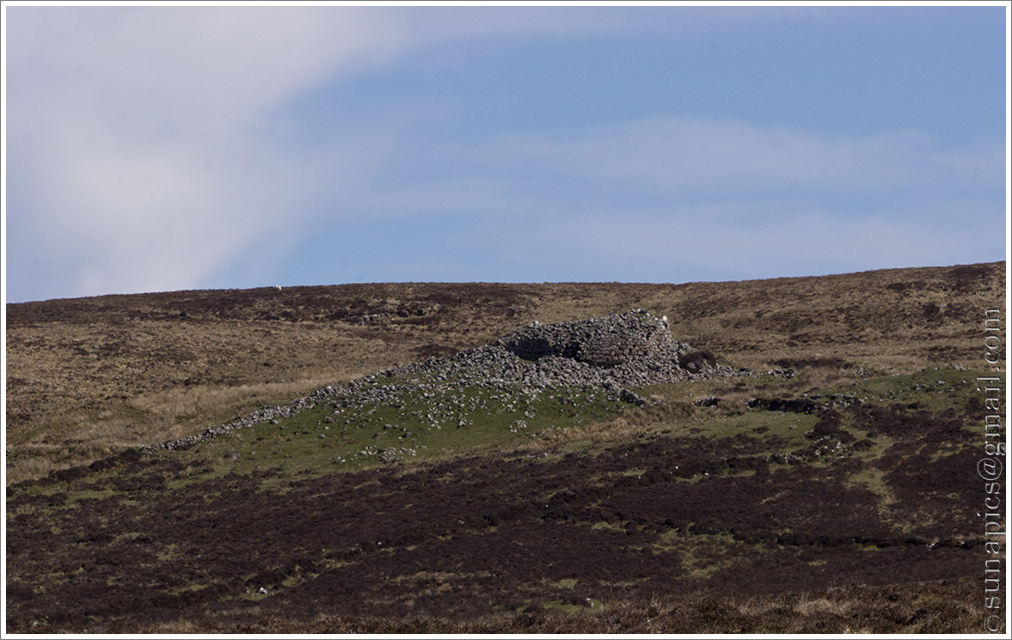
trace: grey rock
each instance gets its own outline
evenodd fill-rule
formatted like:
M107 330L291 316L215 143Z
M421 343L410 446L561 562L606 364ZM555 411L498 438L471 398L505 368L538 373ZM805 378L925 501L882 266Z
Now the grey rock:
M491 345L466 350L445 358L435 358L367 375L339 387L325 386L284 406L264 407L243 418L208 429L201 434L140 448L142 452L181 449L235 430L291 416L326 401L336 408L355 408L371 403L391 403L404 391L452 391L475 387L513 394L509 404L534 400L545 390L560 387L603 390L608 399L642 406L647 401L626 388L716 377L750 377L758 374L747 368L734 369L717 363L710 358L685 358L696 351L689 345L672 340L666 318L657 318L644 310L633 310L623 314L568 323L542 324L536 322L501 338ZM412 383L374 386L377 380L411 375ZM460 428L469 423L459 410L453 418ZM790 378L795 372L788 369L770 373ZM678 362L691 360L694 364L691 371L680 366ZM438 430L438 417L430 414L426 418ZM391 453L386 457L408 455L405 450ZM359 455L380 455L364 450Z

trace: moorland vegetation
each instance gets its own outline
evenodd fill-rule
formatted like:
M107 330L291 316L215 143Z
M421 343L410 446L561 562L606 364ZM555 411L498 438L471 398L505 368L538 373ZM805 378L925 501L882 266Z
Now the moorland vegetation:
M983 312L1005 306L1004 262L953 267L886 270L835 276L677 285L619 284L392 284L176 292L7 304L6 630L26 632L768 632L976 632L984 616L976 473L984 408L973 380L984 372ZM528 326L621 316L632 308L662 318L677 346L673 376L603 382L579 372L619 371L622 362L579 362L571 345L545 358L502 350ZM226 423L241 426L196 439Z

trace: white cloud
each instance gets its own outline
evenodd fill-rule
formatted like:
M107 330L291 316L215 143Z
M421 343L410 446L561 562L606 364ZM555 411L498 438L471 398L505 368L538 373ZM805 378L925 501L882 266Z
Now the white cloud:
M618 216L613 212L588 213L572 218L564 233L545 241L568 259L580 260L592 255L620 278L659 282L685 280L688 272L705 279L728 280L828 274L884 268L945 265L978 262L981 255L996 255L1003 245L1002 237L981 238L976 228L964 224L970 218L998 219L1001 211L993 205L970 201L943 201L913 212L906 209L878 209L861 216L843 215L826 207L800 205L791 201L728 201L697 205L675 206L661 210L629 210Z
M789 189L843 190L858 193L878 189L895 189L929 185L937 188L940 181L954 186L970 184L1000 186L1003 181L1002 164L1003 152L999 147L954 153L932 151L927 138L914 132L899 132L850 138L834 138L781 128L755 126L740 122L670 117L656 117L581 131L564 140L529 137L504 140L505 154L540 162L550 170L597 179L613 180L667 194L734 193Z
M237 252L268 233L274 242L285 240L278 228L304 214L318 192L340 185L354 149L327 151L324 157L300 157L285 151L270 129L272 111L291 96L340 74L383 63L405 46L401 29L369 12L235 8L133 8L16 8L8 11L8 159L16 164L19 177L14 200L25 210L9 210L29 236L18 239L65 273L65 283L48 285L60 295L193 287ZM32 275L20 272L14 279L21 284Z
M45 295L81 295L197 286L235 255L268 236L274 244L285 239L279 227L295 228L323 197L356 198L370 169L384 162L385 133L332 147L311 158L294 154L277 128L277 113L292 99L325 83L381 67L418 48L449 40L498 36L569 34L619 29L628 22L600 11L539 10L535 21L527 11L328 7L139 7L8 7L7 12L7 159L17 166L19 180L12 190L16 227L21 233L19 254L46 258L50 272L64 272L64 282L33 283L33 268L14 263L16 289L38 289Z
M212 274L227 270L234 256L284 251L325 200L332 208L350 204L388 214L404 212L541 216L586 184L625 196L642 190L666 198L703 194L716 202L769 189L857 190L960 183L1004 184L1004 151L989 148L939 151L917 133L900 132L846 139L727 121L661 117L572 132L568 136L511 138L478 150L442 147L454 169L437 168L412 184L383 184L379 169L404 158L405 139L418 121L383 122L377 117L353 138L322 144L312 155L293 148L280 126L286 105L325 84L392 64L417 50L448 41L496 37L557 37L664 28L675 39L707 44L730 34L749 38L749 24L793 19L789 11L664 11L626 11L561 8L517 9L245 7L6 7L8 215L14 222L17 262L8 262L8 279L17 285L14 299L205 286ZM675 207L688 216L729 216L738 224L762 208L691 211ZM623 227L604 217L599 224L619 243ZM434 163L431 144L408 161ZM698 239L727 225L698 226ZM640 248L630 246L625 255L635 260ZM30 257L42 258L48 267L34 267Z
M353 9L345 11L266 8L70 8L24 9L11 13L12 30L9 46L12 96L26 95L38 101L45 113L85 112L112 124L124 113L138 120L134 131L166 134L175 139L189 127L249 125L282 99L339 73L384 62L404 46L404 37L397 25L376 19L371 13Z

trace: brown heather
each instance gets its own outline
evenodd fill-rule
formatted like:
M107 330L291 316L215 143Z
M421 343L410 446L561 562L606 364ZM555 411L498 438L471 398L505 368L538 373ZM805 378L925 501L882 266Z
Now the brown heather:
M983 495L975 474L984 409L970 381L984 367L983 310L1005 307L1005 263L886 270L834 276L690 284L378 284L125 295L7 305L6 631L53 633L973 633L983 630L983 553L976 513ZM641 308L668 318L673 339L715 353L720 363L760 371L794 369L797 374L718 378L636 389L650 404L527 438L465 442L410 461L337 470L285 467L301 453L338 445L341 421L300 441L294 432L232 433L187 450L140 455L136 447L192 435L247 414L369 373L482 345L527 324L578 320ZM785 402L806 403L815 393L827 404L814 413L784 407ZM775 403L749 409L752 397ZM715 396L717 407L695 403Z
M668 317L674 338L712 351L735 366L763 368L809 364L828 378L840 369L862 367L879 375L911 372L930 366L981 365L981 320L984 308L1004 308L1005 263L953 267L900 269L833 276L677 285L625 284L385 284L120 295L7 305L7 484L45 475L53 470L86 464L122 449L197 433L266 404L281 404L326 384L338 384L367 373L484 344L535 320L543 323L576 320L640 307ZM389 314L363 325L355 317Z
M716 633L767 634L858 633L979 633L979 617L969 601L980 587L969 579L900 587L841 589L742 597L654 597L643 603L618 603L599 610L566 611L547 609L468 620L427 617L405 619L322 615L301 622L255 611L246 621L220 619L199 622L179 621L138 629L137 633L165 633L350 634L354 633L393 634L431 633L454 634L574 634L607 633L634 634L663 633L693 634ZM114 626L95 633L127 631Z

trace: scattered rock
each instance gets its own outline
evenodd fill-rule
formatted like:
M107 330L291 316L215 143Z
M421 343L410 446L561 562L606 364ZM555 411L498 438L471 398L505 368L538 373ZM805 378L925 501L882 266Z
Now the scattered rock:
M716 407L720 401L720 399L712 396L700 399L693 402L694 405L699 406L712 407Z
M338 388L324 387L285 406L265 407L233 422L207 429L204 433L174 441L141 447L142 452L180 449L237 429L292 416L321 402L353 397L366 402L390 402L403 390L483 388L529 396L557 386L604 389L609 399L642 406L648 402L627 388L722 376L747 377L758 375L748 368L735 369L718 364L713 354L696 350L686 344L672 340L666 318L657 318L645 310L634 310L623 314L568 323L542 324L535 322L525 328L503 337L493 344L460 352L445 358L431 357L427 360L364 376ZM375 384L379 380L410 375L411 384ZM384 459L404 455L405 450L373 453ZM372 321L385 314L360 317L363 322ZM468 424L463 415L456 419L459 428Z

